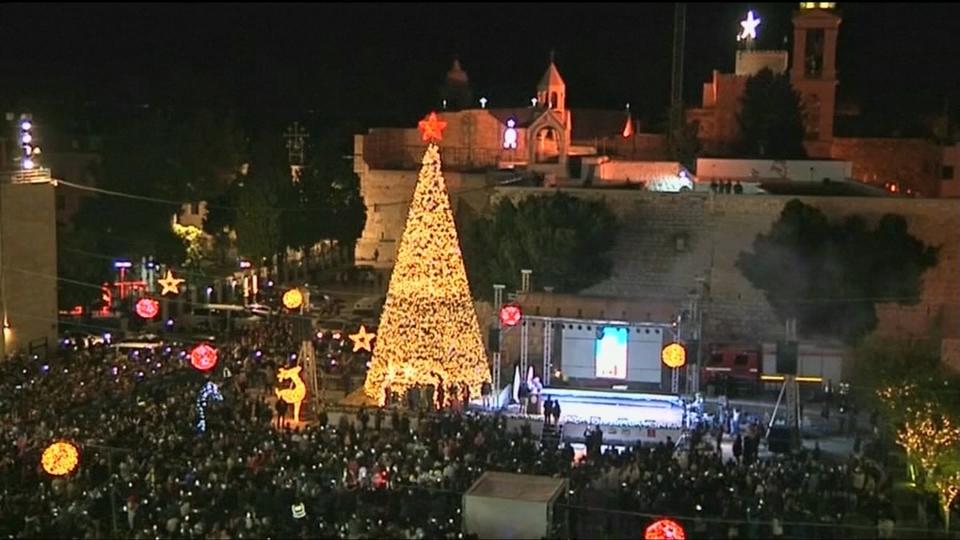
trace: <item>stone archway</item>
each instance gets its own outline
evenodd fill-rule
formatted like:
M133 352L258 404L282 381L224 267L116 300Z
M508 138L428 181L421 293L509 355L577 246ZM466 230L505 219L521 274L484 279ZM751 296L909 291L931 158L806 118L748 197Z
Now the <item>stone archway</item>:
M562 147L561 132L552 126L545 126L540 128L535 132L534 139L534 163L559 163Z

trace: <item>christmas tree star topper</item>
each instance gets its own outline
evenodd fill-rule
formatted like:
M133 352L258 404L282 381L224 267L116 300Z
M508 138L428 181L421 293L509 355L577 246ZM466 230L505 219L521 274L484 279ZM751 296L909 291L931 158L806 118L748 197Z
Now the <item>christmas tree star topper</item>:
M435 112L431 112L425 119L419 122L418 127L422 134L422 138L424 142L438 142L442 140L442 131L447 127L447 122L439 118Z

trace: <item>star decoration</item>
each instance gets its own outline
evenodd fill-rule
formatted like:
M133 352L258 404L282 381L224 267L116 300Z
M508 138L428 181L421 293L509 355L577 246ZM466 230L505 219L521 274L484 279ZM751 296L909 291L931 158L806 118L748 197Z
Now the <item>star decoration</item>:
M372 353L372 340L375 338L376 334L371 332L367 332L365 326L361 325L359 330L357 333L348 335L353 343L353 352L357 352L362 349Z
M431 112L425 119L419 122L418 127L422 134L422 138L424 142L439 142L442 138L442 131L447 127L447 122L439 118L435 112Z
M158 282L162 288L161 294L164 295L168 294L179 295L180 293L179 286L186 280L181 278L175 278L170 270L168 269L163 279L158 280Z
M761 21L759 18L755 18L752 10L748 11L747 18L739 23L742 25L742 31L738 38L738 39L743 40L747 39L754 40L757 36L757 28Z

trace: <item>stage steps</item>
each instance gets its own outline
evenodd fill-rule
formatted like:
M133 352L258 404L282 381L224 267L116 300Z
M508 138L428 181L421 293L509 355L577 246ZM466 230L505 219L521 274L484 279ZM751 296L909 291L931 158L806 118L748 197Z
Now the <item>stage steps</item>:
M549 447L553 447L555 448L560 446L561 438L561 428L557 425L545 423L541 433L541 446L545 448Z

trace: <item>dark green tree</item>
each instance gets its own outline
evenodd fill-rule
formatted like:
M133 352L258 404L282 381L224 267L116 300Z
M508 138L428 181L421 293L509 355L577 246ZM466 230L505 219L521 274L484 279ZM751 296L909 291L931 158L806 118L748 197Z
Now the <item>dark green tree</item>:
M738 118L740 130L739 152L742 157L785 160L786 159L802 159L807 156L803 144L805 133L800 96L793 88L786 74L775 75L771 70L765 68L747 80L744 93L741 99L742 108Z
M171 217L180 210L181 203L206 199L221 193L235 174L239 164L242 136L234 121L228 114L204 110L193 111L149 110L141 114L127 118L121 124L110 131L103 145L102 160L94 172L98 187L125 195L102 195L85 201L73 225L80 233L94 236L97 240L96 251L112 256L138 259L143 256L156 256L161 262L179 264L185 256L183 244L171 231Z
M609 276L612 266L609 253L613 246L617 231L617 219L604 202L579 199L563 193L547 196L531 196L516 204L507 198L495 206L490 217L480 217L465 224L462 240L465 262L473 293L477 296L488 295L493 283L503 283L510 289L518 289L521 269L533 269L538 286L553 286L557 292L577 292Z
M821 211L798 200L792 200L786 204L778 221L774 223L769 233L758 235L753 244L753 251L740 253L737 265L745 277L755 286L764 291L773 308L782 319L797 318L799 333L806 335L828 335L841 338L851 344L856 343L875 328L877 321L875 304L881 302L916 303L920 298L922 273L936 265L938 249L925 244L908 233L905 219L900 215L885 214L872 230L861 216L850 216L842 221L831 223Z
M251 162L247 173L238 185L238 192L235 224L238 248L241 255L260 265L265 259L282 253L285 247L281 205L290 202L292 189L290 168L282 151L281 139L270 130L262 130L251 146Z

